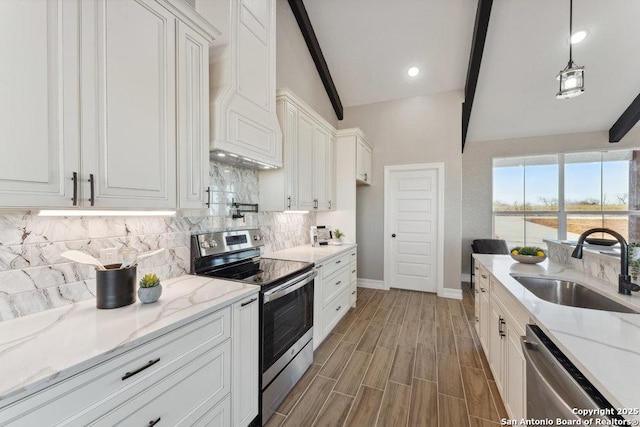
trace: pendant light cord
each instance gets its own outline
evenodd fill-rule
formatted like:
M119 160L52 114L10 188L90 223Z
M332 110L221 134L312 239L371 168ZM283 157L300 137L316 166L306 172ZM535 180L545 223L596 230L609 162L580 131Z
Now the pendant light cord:
M570 45L570 51L569 68L571 68L573 64L572 57L572 39L571 41L572 35L572 4L573 0L570 0L570 35L569 39Z

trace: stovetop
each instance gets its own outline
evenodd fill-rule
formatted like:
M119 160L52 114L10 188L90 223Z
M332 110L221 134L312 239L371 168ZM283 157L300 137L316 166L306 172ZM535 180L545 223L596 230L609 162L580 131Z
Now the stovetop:
M303 262L263 258L258 257L250 260L198 273L202 275L238 281L266 287L287 281L287 280L312 269L314 264Z

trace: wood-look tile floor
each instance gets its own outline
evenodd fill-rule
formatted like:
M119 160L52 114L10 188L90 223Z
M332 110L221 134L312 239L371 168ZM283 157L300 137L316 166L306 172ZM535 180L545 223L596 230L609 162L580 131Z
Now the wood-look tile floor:
M350 310L315 352L313 364L283 402L269 421L268 426L302 427L313 426L397 426L482 427L499 425L499 420L507 415L473 326L474 318L473 294L468 285L463 284L463 301L440 298L433 294L394 289L387 291L358 288L357 308Z

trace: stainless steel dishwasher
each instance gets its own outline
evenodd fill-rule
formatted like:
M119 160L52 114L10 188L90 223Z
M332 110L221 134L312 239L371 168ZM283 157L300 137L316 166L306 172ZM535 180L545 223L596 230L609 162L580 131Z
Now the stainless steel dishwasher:
M585 420L589 419L612 420L625 420L615 412L612 406L602 395L567 358L537 325L526 325L526 336L521 337L523 352L526 360L527 398L527 418L538 420Z

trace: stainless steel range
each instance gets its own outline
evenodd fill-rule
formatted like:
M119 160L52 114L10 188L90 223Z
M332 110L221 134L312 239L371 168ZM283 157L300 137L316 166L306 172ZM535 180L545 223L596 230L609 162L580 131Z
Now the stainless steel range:
M317 274L312 263L260 258L260 247L264 245L262 233L256 229L194 234L191 241L191 270L192 274L235 280L260 286L260 358L260 413L256 422L264 425L300 378L313 362L313 311L314 279Z

